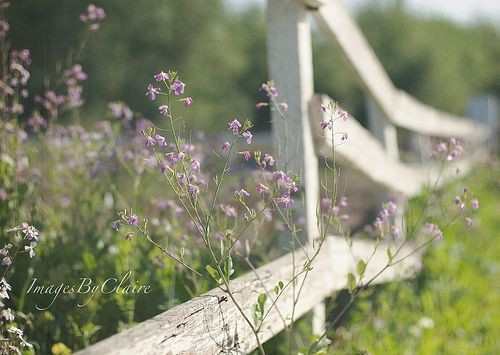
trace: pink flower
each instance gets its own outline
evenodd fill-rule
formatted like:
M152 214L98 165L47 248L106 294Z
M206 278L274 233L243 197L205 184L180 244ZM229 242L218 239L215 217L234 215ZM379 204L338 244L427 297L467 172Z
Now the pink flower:
M240 130L242 126L240 122L236 119L234 119L234 120L228 123L229 130L231 130L234 135L238 135Z
M252 140L253 136L251 132L247 131L245 131L242 135L245 139L247 144L251 144L252 142Z
M221 150L225 153L229 152L231 145L230 143L226 141L226 143L225 141L221 147Z
M320 128L324 130L328 128L329 129L331 129L333 126L333 120L329 119L323 119L320 123Z
M145 146L148 147L152 147L156 145L157 141L152 137L148 135L148 136L144 137L146 138Z
M127 223L130 225L138 225L139 220L137 215L133 214L131 214L127 219Z
M187 97L181 100L182 101L183 101L185 107L191 107L193 103L193 101L192 97Z
M443 234L439 227L436 225L432 223L427 223L425 226L427 231L432 237L436 239L441 240L443 239Z
M234 192L235 196L241 198L246 197L250 197L250 193L244 189L239 189L241 190L238 190Z
M85 23L89 23L89 29L92 31L96 31L99 27L101 22L105 19L106 15L104 10L103 9L98 7L93 4L90 4L85 12L80 15L80 20Z
M150 83L147 87L146 96L148 96L152 102L153 101L154 101L160 93L160 92L159 88L155 87L151 84Z
M243 155L244 159L247 161L251 159L251 153L248 151L243 151L238 153L241 155Z
M160 105L158 109L161 115L165 116L167 115L169 111L169 107L166 105Z
M265 152L263 159L263 163L264 167L269 166L274 166L275 164L275 159L270 155L266 153Z
M237 211L236 210L233 206L229 205L225 205L221 204L220 207L224 214L228 217L236 218L238 215Z
M165 81L169 80L169 75L166 73L162 71L160 71L160 72L154 75L154 79L159 82Z
M276 203L279 207L287 209L292 207L294 202L292 198L291 198L289 194L286 194L274 199Z
M269 188L263 184L262 183L258 183L260 184L257 184L256 189L257 193L262 194L264 194L268 192L269 190Z
M188 187L188 191L194 199L195 198L199 195L200 190L198 186L191 184L189 184Z
M154 138L159 147L166 146L167 144L166 139L165 137L158 134L156 134Z
M194 171L199 171L200 169L200 162L197 160L193 159L191 162L191 169Z
M336 117L341 119L345 121L349 118L349 114L345 111L338 107L337 107L335 111L335 115Z
M185 87L185 83L177 79L172 83L170 90L171 88L171 90L175 96L179 96L183 94L184 92Z

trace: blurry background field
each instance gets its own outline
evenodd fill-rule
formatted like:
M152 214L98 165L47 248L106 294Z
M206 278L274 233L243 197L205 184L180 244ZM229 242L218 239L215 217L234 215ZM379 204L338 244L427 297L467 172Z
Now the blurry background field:
M85 126L90 132L75 130L63 133L73 138L67 146L58 144L60 137L43 137L32 141L24 148L32 166L39 170L38 178L19 183L19 193L0 202L0 223L2 231L12 225L11 216L15 210L35 221L44 235L37 258L16 268L14 282L17 308L29 314L33 327L27 332L42 354L49 354L53 344L60 342L75 350L110 335L132 323L146 319L209 288L208 284L192 281L189 275L143 243L123 240L109 228L119 209L133 205L156 216L156 236L176 246L190 247L192 259L201 262L186 227L176 220L175 211L165 205L166 189L145 172L138 181L135 172L115 166L114 142L127 134L112 120L112 133L93 140L91 132L97 121L110 118L108 102L123 100L135 111L154 121L158 120L156 109L144 96L145 86L158 69L175 68L181 73L195 102L191 110L183 112L191 129L216 134L234 116L251 118L262 132L269 128L268 111L254 109L260 83L267 80L265 15L261 6L234 8L219 0L191 0L151 1L108 0L103 4L109 16L100 31L92 35L83 54L82 64L90 76L85 85L85 106L80 112L62 117L60 123ZM456 229L425 258L426 269L417 280L380 287L358 304L332 336L340 353L427 354L500 354L498 340L500 299L498 285L500 251L498 247L500 205L500 172L497 164L493 163L463 183L474 186L482 204L476 226L470 230ZM471 97L487 92L500 98L500 30L492 23L479 21L465 25L441 18L420 17L406 8L403 1L385 1L382 5L371 2L358 10L357 18L365 34L396 85L427 103L450 112L463 113ZM17 47L31 48L33 57L31 91L42 91L49 73L54 73L68 61L67 48L75 45L82 32L75 23L88 2L46 0L41 3L19 0L10 7L11 40ZM62 298L46 311L34 311L34 305L47 299L24 296L28 283L34 277L57 284L84 276L101 280L134 269L136 278L151 285L154 292L145 299L116 295L93 299L83 311L75 307L76 299ZM330 94L361 120L365 119L364 101L360 85L338 49L318 34L314 38L315 91ZM101 152L107 169L96 170L92 157ZM4 186L8 185L9 167L2 162L0 174ZM269 343L270 353L280 353L280 338ZM272 259L267 245L261 245L263 260ZM451 199L459 185L448 190Z

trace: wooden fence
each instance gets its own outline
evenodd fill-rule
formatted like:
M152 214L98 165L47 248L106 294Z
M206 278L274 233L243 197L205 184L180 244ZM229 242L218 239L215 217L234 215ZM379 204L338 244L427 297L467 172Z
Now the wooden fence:
M339 121L335 129L348 133L348 142L335 148L336 158L360 171L376 184L408 197L419 193L420 189L437 174L436 166L423 164L403 164L399 158L397 128L403 128L423 137L455 137L465 139L475 152L449 170L441 181L453 176L456 167L467 171L471 163L484 155L486 142L489 137L488 128L469 119L454 116L426 106L394 86L360 31L343 6L341 0L268 0L268 59L270 75L280 92L280 100L288 103L287 118L273 117L273 138L275 153L290 171L298 172L302 179L305 192L306 231L310 242L319 235L316 211L319 201L319 171L318 156L330 157L333 144L332 135L317 127L325 114L319 107L330 101L329 97L314 94L310 19L314 17L324 31L337 41L365 87L368 95L369 131L352 118L346 121ZM76 353L80 355L171 354L216 354L230 352L237 348L242 353L248 353L257 347L255 338L232 301L219 289L215 289ZM354 240L351 252L342 237L328 237L305 282L305 290L295 309L295 319L313 309L313 331L319 334L325 327L324 299L346 287L347 273L353 271L359 258L365 259L373 252L373 244L367 241ZM257 274L249 273L231 281L230 287L243 310L250 318L258 295L273 288L279 280L286 282L303 267L307 257L296 251L294 264L288 254L258 269ZM266 319L259 338L264 342L286 328L292 312L293 294L286 289ZM394 268L389 268L376 282L384 282L412 276L421 266L420 253L416 253ZM387 263L386 248L379 248L369 264L365 275L373 275ZM428 149L429 140L422 140L421 149ZM401 254L409 253L413 247L407 244ZM268 298L267 308L273 301ZM292 271L293 265L300 269Z

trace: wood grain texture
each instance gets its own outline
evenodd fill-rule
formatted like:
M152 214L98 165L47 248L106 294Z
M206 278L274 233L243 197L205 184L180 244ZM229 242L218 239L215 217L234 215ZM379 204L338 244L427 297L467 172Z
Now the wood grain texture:
M250 329L225 293L217 288L173 308L153 318L76 353L76 355L157 355L176 354L189 355L231 353L247 353L256 348L256 341ZM304 290L296 308L295 314L298 318L335 291L345 288L347 273L353 271L359 258L367 259L372 252L374 243L364 240L354 240L352 246L352 254L344 238L330 237L325 242L305 282ZM241 276L231 282L231 287L237 300L246 313L250 316L258 295L266 289L270 290L281 280L285 283L292 278L293 266L292 255L288 254L258 269L258 273L264 284L252 273ZM279 313L289 322L292 309L293 292L290 286L279 299L266 321L259 336L262 341L266 341L284 329L286 325L282 320ZM379 277L376 282L383 282L412 276L421 266L420 255L414 254L396 267L390 268ZM387 261L385 247L380 247L367 268L366 279L368 279L386 265ZM296 272L300 271L306 259L301 250L295 253L295 266ZM411 252L411 246L406 246L401 255ZM268 299L266 306L269 307L272 300Z

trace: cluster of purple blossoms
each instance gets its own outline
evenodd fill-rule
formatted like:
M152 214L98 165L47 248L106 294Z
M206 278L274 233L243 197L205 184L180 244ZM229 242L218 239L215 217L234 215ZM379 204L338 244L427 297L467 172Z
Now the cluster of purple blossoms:
M261 85L261 90L270 98L274 98L279 96L279 93L273 81L268 81L262 84Z
M249 128L251 127L251 123L247 121L244 125L241 124L239 120L235 118L236 119L234 119L228 123L228 130L232 132L233 135L241 137L245 140L247 144L251 144L253 139L253 135L250 131Z
M275 182L278 188L279 196L274 198L275 203L282 208L289 208L293 207L294 201L292 197L292 194L298 191L297 183L288 175L282 171L276 171L272 173L272 178Z
M441 240L444 238L443 233L439 227L436 224L432 223L426 223L425 227L426 233L430 235L433 239L440 240Z
M473 220L471 215L473 211L479 209L479 201L477 198L473 198L467 188L464 188L461 196L455 196L454 201L455 205L457 206L461 213L467 226L472 226Z
M115 101L117 102L111 102L107 105L111 111L112 115L116 118L126 121L128 121L132 120L133 116L133 112L125 103L120 101Z
M168 91L163 92L160 87L156 86L153 84L148 84L146 91L146 96L152 101L156 100L159 95L172 95L176 97L182 96L185 90L186 84L177 78L177 73L171 71L167 72L161 71L154 75L153 74L153 79L158 83L163 83ZM180 98L179 97L178 101L183 103L185 107L190 107L193 103L193 98L189 96L186 97ZM161 105L157 108L162 116L166 116L170 113L170 108L166 105Z
M400 237L401 233L400 227L395 224L395 220L397 216L398 206L392 201L383 204L382 208L375 220L373 225L378 234L382 237L389 233L395 238Z
M235 207L234 207L230 205L220 204L219 206L224 215L231 218L234 218L238 217L238 213Z
M20 99L28 97L27 85L31 75L28 69L31 63L30 51L26 49L21 50L12 50L8 58L9 60L5 68L6 70L0 75L0 96L5 97L0 107L0 111L9 114L22 114L24 111L24 107Z
M463 143L459 140L455 138L451 138L446 142L440 142L434 147L432 156L440 160L453 161L459 159L463 154L464 150Z
M65 71L64 74L65 83L67 87L67 94L66 103L68 106L68 108L73 108L80 107L83 103L81 96L83 90L80 84L83 80L84 82L87 78L87 74L82 70L82 66L79 64L75 64L73 67Z
M242 199L248 197L250 197L250 193L244 189L243 188L234 192L235 197L239 198L237 199Z
M260 89L264 92L271 102L276 102L273 100L276 100L279 95L279 93L273 81L269 81L262 84ZM276 106L277 104L279 110L284 112L288 111L288 104L285 102L276 103ZM269 106L269 102L257 102L256 104L256 108L258 109Z
M8 232L17 232L21 234L26 244L24 246L24 250L29 256L31 258L35 256L35 249L38 243L40 235L39 231L35 227L30 225L26 223L22 223L22 224L18 226L8 230ZM14 245L7 243L0 251L1 265L8 267L12 264L12 259L10 255L10 251Z
M89 31L97 31L102 23L106 17L106 13L105 13L104 9L100 8L93 4L89 4L85 12L80 15L80 20L85 23L89 25Z
M347 197L342 196L338 202L338 205L334 204L332 198L322 198L320 202L320 208L323 214L327 216L333 216L338 218L342 221L346 221L349 219L349 215L346 210L348 204Z
M325 118L320 122L320 126L322 130L328 129L332 129L335 121L339 119L345 121L349 118L349 114L345 110L341 109L337 103L332 102L327 105L321 105L321 110L326 113L329 113L329 117Z

